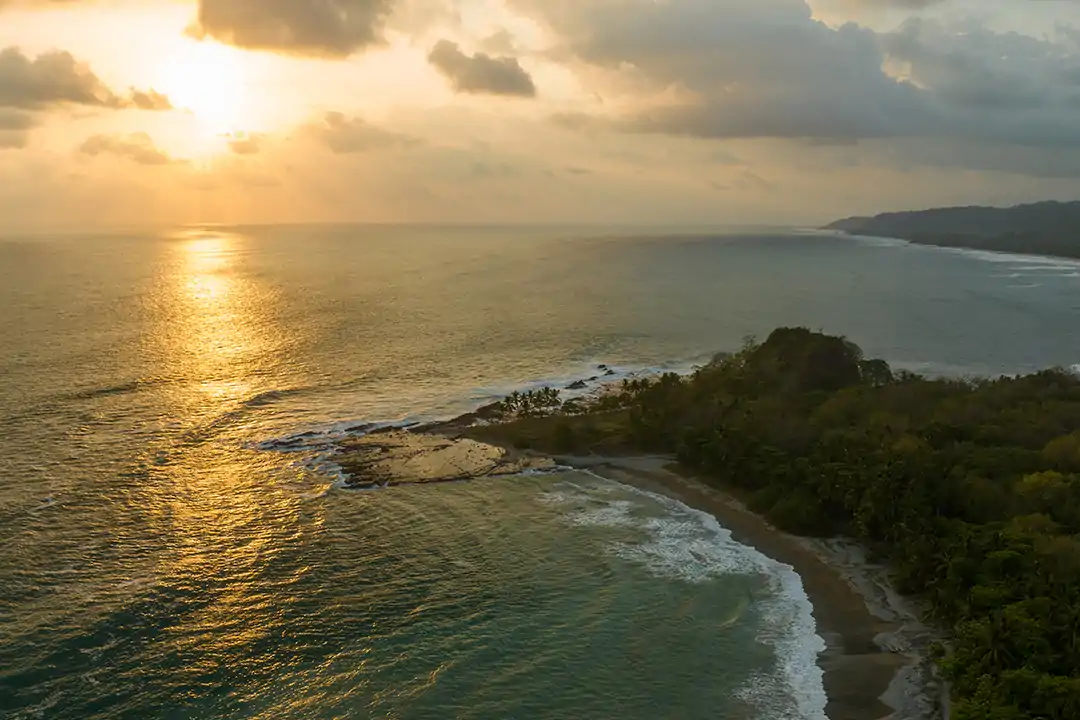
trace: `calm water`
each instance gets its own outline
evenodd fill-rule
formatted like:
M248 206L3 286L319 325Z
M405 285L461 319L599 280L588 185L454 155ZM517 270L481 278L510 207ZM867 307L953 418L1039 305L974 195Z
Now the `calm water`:
M599 362L625 369L686 366L779 325L798 324L846 334L871 353L916 370L955 373L1015 372L1080 362L1080 264L1061 261L964 253L828 237L769 234L631 236L621 232L487 229L263 228L122 237L0 239L0 716L16 718L732 718L821 718L822 700L809 607L792 573L735 542L705 515L583 474L565 474L363 493L341 491L317 460L321 442L361 421L447 416L521 385L590 375ZM311 430L326 431L300 453L267 452L265 443Z

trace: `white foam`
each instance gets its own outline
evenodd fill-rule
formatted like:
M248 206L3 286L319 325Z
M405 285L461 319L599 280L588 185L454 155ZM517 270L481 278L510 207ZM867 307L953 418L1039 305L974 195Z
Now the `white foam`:
M42 499L40 504L30 510L29 513L37 513L45 509L53 507L57 502L54 496L49 496Z
M904 247L911 246L910 242L906 240L895 238L849 234L842 231L838 231L838 235L852 239L864 244L883 247Z
M987 262L1014 265L1037 265L1043 268L1067 268L1071 269L1080 267L1080 259L1062 258L1051 256L1024 254L967 248L921 245L919 247L971 257Z
M615 365L596 360L581 362L563 372L531 381L495 386L476 387L455 398L448 398L437 407L405 417L376 419L352 419L314 425L300 431L254 444L254 449L300 453L320 449L351 437L358 437L379 430L391 428L405 428L430 423L445 422L504 399L514 392L527 392L550 388L558 389L563 400L590 396L602 388L616 385L625 380L655 376L665 373L687 376L712 359L714 354L703 354L679 360L660 364ZM566 386L584 380L586 388L578 390L569 390Z
M962 255L987 262L1014 265L1016 270L1039 271L1047 271L1080 268L1080 259L1043 255L1014 253L1010 252L915 243L898 238L859 235L838 231L837 234L865 244L886 247L893 247L932 252L941 252Z
M405 428L420 424L421 420L413 418L402 418L402 419L365 422L361 421L343 421L330 423L304 431L264 441L253 445L257 449L288 453L309 451L321 449L347 438L360 437L381 430L393 428Z
M713 357L701 355L689 359L657 365L619 366L590 362L579 365L566 373L531 382L501 387L475 388L458 399L444 403L439 410L392 419L336 421L313 426L302 431L251 444L253 449L299 455L289 467L331 478L334 487L345 488L349 479L334 458L342 441L389 428L404 428L450 420L503 399L514 391L523 392L545 388L558 388L563 400L600 395L624 380L658 375L667 371L687 376ZM587 380L586 388L579 390L567 390L566 386L578 380ZM534 474L564 471L560 468L525 471Z
M1073 267L1072 263L1064 267L1060 264L1056 263L1041 263L1043 264L1020 265L1014 266L1013 269L1017 271L1028 272L1058 272L1064 269Z
M341 466L335 460L339 445L345 439L359 437L380 430L391 428L406 428L420 423L414 418L365 423L351 422L336 422L314 429L254 444L254 449L300 455L299 459L290 463L290 467L329 478L332 487L345 488L349 479ZM326 489L311 498L304 499L315 499L326 494Z
M667 514L659 517L646 514L636 518L633 511L640 503L616 496L608 500L587 489L578 487L576 492L562 486L541 496L544 503L579 506L567 514L566 519L571 524L620 527L634 526L644 530L648 539L638 543L617 542L610 548L614 555L642 565L657 575L693 583L707 582L728 575L757 575L765 578L769 588L768 598L756 605L764 620L764 628L757 639L773 648L778 664L778 673L756 675L740 692L740 696L762 710L770 720L827 720L824 711L827 701L823 684L823 674L816 657L826 649L825 641L817 635L812 606L799 577L792 567L769 558L755 548L737 543L713 516L666 497L599 478L603 483L617 486L629 493L649 498L661 506Z
M631 516L631 512L635 506L633 502L615 500L573 513L568 518L572 524L584 526L597 526L614 527L629 526L634 524L634 520Z
M528 468L511 474L507 477L519 477L542 476L567 472L572 471L573 468L557 465Z

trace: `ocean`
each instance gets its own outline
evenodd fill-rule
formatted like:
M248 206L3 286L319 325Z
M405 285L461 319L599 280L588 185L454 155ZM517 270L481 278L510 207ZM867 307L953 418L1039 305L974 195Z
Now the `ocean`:
M819 720L825 714L812 609L795 572L734 541L713 518L671 501L576 471L362 492L343 490L326 453L356 425L449 418L519 388L566 384L609 365L618 377L666 369L684 370L785 324L847 335L869 354L918 372L955 375L1012 373L1080 364L1080 262L940 249L782 229L697 229L297 226L187 229L124 235L0 237L0 718L168 718L721 718L733 720Z

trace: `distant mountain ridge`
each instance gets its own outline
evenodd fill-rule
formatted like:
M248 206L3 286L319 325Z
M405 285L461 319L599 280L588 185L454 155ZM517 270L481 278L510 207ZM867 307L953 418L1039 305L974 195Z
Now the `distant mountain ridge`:
M943 208L915 211L885 213L871 217L851 217L831 223L825 229L842 231L850 234L897 238L920 244L1020 253L1080 258L1080 201L1067 202L1047 201L1004 208L976 206Z

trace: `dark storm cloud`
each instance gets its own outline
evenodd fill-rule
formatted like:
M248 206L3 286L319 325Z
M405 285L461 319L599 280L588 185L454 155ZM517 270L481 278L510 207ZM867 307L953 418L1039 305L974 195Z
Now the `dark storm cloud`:
M515 57L492 56L482 52L471 55L464 53L457 44L446 40L441 40L433 47L428 57L429 62L447 78L455 91L462 93L485 94L526 97L535 97L536 88L532 78Z
M335 154L350 154L392 149L402 149L416 146L422 143L416 138L379 128L359 118L351 118L339 112L328 112L319 121L305 126L302 131Z
M142 91L133 89L125 96L118 95L103 83L89 67L77 61L69 52L51 50L32 59L15 46L0 50L0 108L16 108L26 110L42 110L54 105L73 104L118 109L127 107L148 110L166 110L172 107L167 97L152 90Z
M207 36L240 47L298 55L344 57L382 43L382 26L391 9L392 0L200 0L196 20L190 31L197 37Z
M602 68L649 89L653 101L613 121L620 129L714 138L795 138L842 144L870 138L919 137L975 138L1013 144L1080 146L1080 55L1076 43L966 27L960 33L935 22L912 20L893 33L879 34L851 23L834 29L814 19L804 0L674 0L661 4L646 0L598 0L589 4L565 0L510 0L517 7L542 20L564 43L558 51L571 61ZM580 127L612 120L572 116L559 121Z
M155 166L166 165L178 162L161 150L157 148L150 137L144 133L137 133L126 136L96 135L89 138L78 148L80 153L93 157L104 155L114 155L138 164Z

